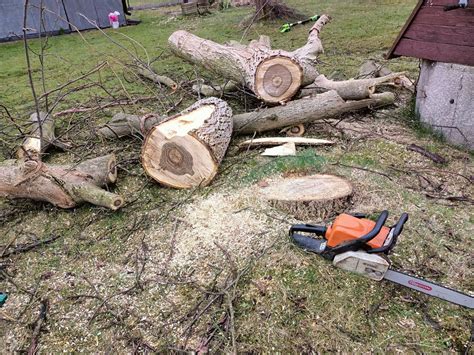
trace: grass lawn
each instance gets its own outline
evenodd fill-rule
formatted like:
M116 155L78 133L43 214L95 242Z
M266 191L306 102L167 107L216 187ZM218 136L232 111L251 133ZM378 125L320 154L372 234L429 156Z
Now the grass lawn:
M38 96L84 74L105 61L102 70L71 86L77 90L62 90L50 96L48 104L56 112L72 107L93 106L119 98L150 97L139 104L61 116L57 118L58 137L73 144L66 152L51 149L45 161L75 163L87 158L114 152L119 160L119 181L111 189L124 196L128 204L116 213L88 205L65 211L40 202L0 200L0 291L8 292L9 298L0 312L0 348L10 352L28 350L42 299L49 302L47 318L39 339L40 351L49 353L77 351L130 353L135 351L292 352L340 351L347 352L466 352L470 344L472 312L385 282L377 283L332 267L329 262L296 248L287 237L288 227L299 220L257 199L255 184L272 176L318 172L342 175L353 182L355 193L349 212L364 212L374 217L385 208L391 211L390 223L406 210L411 216L392 258L394 266L467 292L473 290L472 250L474 217L469 202L430 198L426 195L472 197L472 153L451 146L419 125L406 92L399 92L396 107L344 116L342 122L308 125L307 137L329 138L337 142L333 147L300 150L295 158L262 158L257 151L241 152L236 146L241 137L233 141L215 181L208 187L188 191L174 190L157 185L143 173L139 159L141 144L139 136L108 142L96 138L93 131L120 110L141 115L151 112L175 114L197 99L189 90L190 84L200 78L224 81L175 57L167 48L167 39L174 30L183 29L221 43L232 39L247 43L261 34L270 36L274 48L294 49L306 42L308 26L300 26L285 34L278 33L279 22L261 23L244 32L238 25L252 8L233 8L202 17L186 18L174 15L178 8L134 12L133 16L143 23L113 31L90 31L30 41L34 82ZM361 64L370 58L382 60L417 1L286 1L309 15L327 12L334 20L320 33L325 50L318 68L321 73L341 79L355 77ZM21 136L5 112L6 107L17 124L24 125L34 106L26 69L23 42L0 44L0 161L13 157ZM183 88L174 93L145 82L135 75L133 64L136 58L150 62L155 70L180 82ZM448 162L441 167L405 147L414 142L447 158ZM402 57L387 64L394 71L406 71L411 78L417 78L418 61ZM57 241L25 253L6 255L5 251L59 234ZM228 99L235 112L253 109L258 105L237 95ZM43 43L46 55L43 72L37 55Z

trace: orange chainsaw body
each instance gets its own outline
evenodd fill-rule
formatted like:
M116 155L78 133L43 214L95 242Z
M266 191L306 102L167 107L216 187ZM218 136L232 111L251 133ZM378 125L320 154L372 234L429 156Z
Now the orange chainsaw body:
M331 226L326 231L325 238L328 242L328 247L334 247L344 242L359 238L363 235L365 235L373 229L376 223L370 220L363 218L359 218L346 214L341 214L336 218ZM383 226L377 236L367 243L373 249L382 247L390 231L390 228Z

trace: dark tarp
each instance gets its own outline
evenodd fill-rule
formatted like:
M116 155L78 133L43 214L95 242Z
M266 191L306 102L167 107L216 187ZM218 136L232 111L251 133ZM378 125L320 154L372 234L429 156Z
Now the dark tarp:
M70 31L91 29L95 28L95 24L102 28L109 27L108 14L118 10L121 14L119 23L123 26L126 22L123 12L121 0L29 0L27 23L28 33L30 37L38 36L39 32L53 34ZM24 1L16 0L0 0L0 41L5 41L19 39L23 36L23 25ZM44 9L41 22L41 4ZM79 14L84 14L85 18Z

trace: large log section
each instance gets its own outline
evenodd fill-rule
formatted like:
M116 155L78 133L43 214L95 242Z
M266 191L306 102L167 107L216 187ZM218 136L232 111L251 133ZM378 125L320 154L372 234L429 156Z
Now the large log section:
M158 125L152 127L146 136L142 150L142 164L146 172L159 183L176 188L187 188L208 185L213 179L229 145L232 133L232 111L225 101L215 98L208 98L197 102L186 110L175 116L166 119Z
M0 197L13 198L26 198L41 201L45 201L62 208L72 208L83 202L86 202L116 210L122 206L124 202L121 196L107 191L101 188L116 181L117 177L116 160L113 154L87 160L75 165L56 165L46 164L41 161L41 156L48 146L54 143L54 119L41 112L39 120L36 113L31 116L32 126L31 133L24 141L18 153L19 159L0 162Z
M319 74L315 67L317 56L324 51L319 37L319 33L325 24L330 20L328 16L322 15L311 28L307 43L302 47L292 52L281 50L271 50L270 39L266 36L260 36L260 40L254 40L247 46L233 44L229 45L222 45L209 40L203 39L183 30L177 31L172 34L168 41L172 51L177 55L188 61L201 66L221 76L243 84L255 93L259 99L272 104L287 102L297 93L300 88L313 82Z

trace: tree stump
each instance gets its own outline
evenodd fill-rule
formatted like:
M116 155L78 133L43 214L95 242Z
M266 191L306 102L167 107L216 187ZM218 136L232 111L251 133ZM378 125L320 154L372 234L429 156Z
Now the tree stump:
M299 219L304 220L319 220L324 219L344 211L349 204L353 191L352 185L346 180L337 176L327 175L313 175L309 176L284 178L279 178L267 181L267 184L260 184L265 187L258 187L260 195L272 205L285 211Z
M231 108L222 100L215 98L209 98L199 101L178 115L168 118L158 125L151 128L146 136L142 150L142 163L146 173L161 184L176 188L187 188L208 185L213 179L230 143L233 125Z
M319 33L323 26L329 22L329 17L322 15L311 29L306 45L292 52L281 50L272 50L268 36L262 36L257 40L252 41L248 46L237 44L224 45L203 39L183 30L177 31L170 36L168 41L172 51L177 55L190 62L201 66L223 77L245 85L251 90L262 100L272 104L283 103L291 99L298 91L300 87L312 83L319 74L315 68L317 55L323 52L322 44L319 38Z

